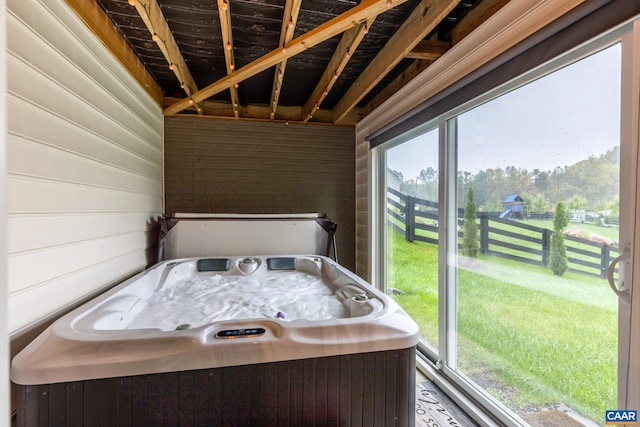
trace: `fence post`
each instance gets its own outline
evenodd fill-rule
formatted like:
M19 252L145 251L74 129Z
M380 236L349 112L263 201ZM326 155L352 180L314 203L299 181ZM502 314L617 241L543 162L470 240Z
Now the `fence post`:
M545 268L549 267L551 239L551 235L552 231L548 229L542 229L542 264Z
M610 258L610 248L607 244L603 244L601 248L601 274L600 274L602 278L606 278L607 274L607 270L611 261Z
M407 193L405 203L405 237L407 241L412 242L414 237L415 217L415 198Z
M479 212L480 220L480 250L482 254L487 254L489 251L489 215L484 212Z

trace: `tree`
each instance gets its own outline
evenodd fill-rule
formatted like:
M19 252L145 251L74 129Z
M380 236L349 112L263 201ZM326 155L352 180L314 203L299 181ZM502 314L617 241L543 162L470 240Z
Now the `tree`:
M541 192L546 192L549 186L550 182L550 173L547 171L541 171L538 169L533 169L532 175L535 185L536 189Z
M419 181L421 189L419 192L418 196L425 199L433 201L438 201L438 171L430 166L426 169L422 169L417 179Z
M531 207L531 211L539 214L543 214L547 212L547 208L549 205L549 203L545 197L544 194L539 193L533 199L530 205Z
M467 195L467 201L464 213L463 244L462 242L463 254L470 257L477 257L479 249L478 232L476 210L476 206L474 200L473 188L469 188Z
M564 230L568 223L567 213L561 200L559 201L555 208L553 225L554 223L554 231L551 237L550 267L554 275L561 276L568 270L568 264L566 248L564 242Z
M571 197L567 203L569 209L572 210L583 210L587 209L588 202L587 199L578 194L576 194L572 197Z

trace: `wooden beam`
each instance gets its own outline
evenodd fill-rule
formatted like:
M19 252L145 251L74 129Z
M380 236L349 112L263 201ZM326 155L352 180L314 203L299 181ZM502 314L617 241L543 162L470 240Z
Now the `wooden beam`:
M377 83L402 59L430 32L450 13L460 0L422 0L407 19L394 34L353 84L334 108L334 122L339 122L346 114L352 108L370 91L374 88Z
M280 37L279 46L283 47L293 39L294 31L297 21L302 0L287 0L284 9L283 18ZM282 85L284 75L286 68L287 59L286 58L275 67L274 78L270 100L270 119L274 120Z
M442 45L442 54L450 48L451 44L455 44L460 40L468 35L476 28L485 21L506 4L510 0L484 0L466 15L452 30L450 34L452 42L428 41L423 41L418 44L406 58L414 58L429 57L423 53L430 51L433 47L434 54L438 52L438 45ZM432 55L435 57L424 60L414 61L409 67L381 91L366 105L362 107L362 115L365 117L389 98L402 87L426 69L431 63L437 59L438 55Z
M124 38L113 24L111 20L94 0L65 0L66 3L76 14L131 75L155 101L161 108L164 103L164 96L162 90Z
M152 40L155 41L165 57L169 68L173 71L188 97L199 90L198 89L169 27L156 0L135 0L134 4L136 9L149 31L151 35ZM202 114L202 107L196 104L190 103L197 110L199 114Z
M376 16L370 18L363 23L345 32L338 45L323 74L311 95L303 107L303 121L309 121L313 116L315 111L319 109L321 104L332 88L353 54L375 20Z
M285 45L285 49L279 48L259 58L242 68L196 92L189 98L184 99L172 105L164 110L164 114L170 116L178 113L191 105L189 101L200 102L212 96L281 62L285 59L293 56L357 25L385 11L390 7L403 3L408 0L393 0L389 7L388 0L365 0L360 4L293 40Z
M478 27L510 1L508 0L481 0L483 1L470 11L451 31L450 37L452 45L456 44Z
M377 108L414 78L424 71L433 61L429 60L414 60L411 65L376 95L372 100L362 107L362 114L365 118L369 113Z
M204 106L205 114L201 116L197 116L192 113L186 114L181 114L181 116L197 117L205 119L235 119L232 104L228 101L219 101L212 99L208 99L203 102ZM268 120L270 108L266 105L262 105L244 104L239 107L241 120L259 120L266 121ZM287 121L293 123L303 123L300 119L302 106L278 106L276 121ZM322 123L333 125L331 110L325 109L320 109L315 113L313 123ZM352 110L348 116L339 125L351 126L355 125L362 117L360 109L357 108ZM179 101L179 98L166 97L166 104L172 104Z
M443 55L450 47L451 43L445 41L425 40L418 43L405 57L411 59L419 59L433 61Z
M235 62L233 50L233 41L231 27L231 18L230 5L228 0L218 0L218 8L224 51L227 74L231 74L235 67ZM230 89L231 100L235 118L239 117L238 108L239 101L237 89L234 84Z

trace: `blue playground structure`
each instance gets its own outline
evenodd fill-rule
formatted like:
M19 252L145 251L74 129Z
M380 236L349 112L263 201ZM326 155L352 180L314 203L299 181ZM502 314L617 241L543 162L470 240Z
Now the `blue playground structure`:
M514 194L509 196L503 200L504 210L499 216L500 219L510 219L514 220L519 219L526 219L527 215L527 205L524 199L518 195Z

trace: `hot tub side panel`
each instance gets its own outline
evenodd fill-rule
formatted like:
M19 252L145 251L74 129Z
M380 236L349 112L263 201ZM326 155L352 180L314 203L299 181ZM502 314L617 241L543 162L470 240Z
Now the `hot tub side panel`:
M316 425L353 426L415 426L415 347L404 349L228 367L49 384L19 386L17 419L19 427L34 427L50 425L119 426L143 425L154 426L293 426Z

